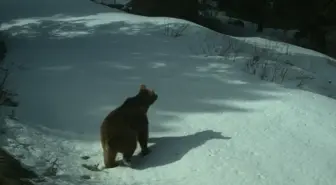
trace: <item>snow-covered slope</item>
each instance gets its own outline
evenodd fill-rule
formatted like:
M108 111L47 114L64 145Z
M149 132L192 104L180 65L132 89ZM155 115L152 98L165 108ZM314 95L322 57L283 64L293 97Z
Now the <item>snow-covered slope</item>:
M5 119L6 135L2 135L6 148L39 173L48 176L52 181L44 184L100 184L128 185L137 184L164 185L168 184L219 185L224 184L311 185L316 184L331 185L336 183L336 163L334 159L336 151L336 101L330 97L335 96L335 61L315 52L286 44L255 38L237 38L220 35L200 26L176 19L146 17L130 15L86 1L72 0L19 2L11 0L0 1L2 23L0 29L7 35L8 51L5 62L14 63L9 84L19 95L20 106L15 110L17 120ZM102 153L99 141L99 125L107 113L122 103L127 96L134 96L142 82L159 94L158 102L149 110L151 154L144 158L135 156L133 168L120 167L97 172L88 170L81 165L102 165ZM27 7L16 14L11 14L19 7Z

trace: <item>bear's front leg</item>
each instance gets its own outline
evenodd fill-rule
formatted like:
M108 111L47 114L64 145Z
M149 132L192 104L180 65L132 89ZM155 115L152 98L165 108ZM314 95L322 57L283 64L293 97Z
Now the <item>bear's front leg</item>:
M124 143L123 152L122 150L123 157L123 161L126 166L131 167L131 159L136 149L137 145L137 136L136 132L133 132L130 136Z
M141 148L141 152L142 156L146 156L147 155L151 152L149 148L148 147L148 124L146 124L145 123L144 128L142 128L138 133L138 140Z

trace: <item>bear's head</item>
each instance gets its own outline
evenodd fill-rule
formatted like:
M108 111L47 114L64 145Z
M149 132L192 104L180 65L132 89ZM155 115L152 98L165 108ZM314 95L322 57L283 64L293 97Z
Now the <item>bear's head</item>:
M158 95L153 91L155 90L149 89L144 85L142 85L144 84L140 85L140 89L138 95L138 96L141 100L142 103L147 107L148 107L154 103L158 98Z

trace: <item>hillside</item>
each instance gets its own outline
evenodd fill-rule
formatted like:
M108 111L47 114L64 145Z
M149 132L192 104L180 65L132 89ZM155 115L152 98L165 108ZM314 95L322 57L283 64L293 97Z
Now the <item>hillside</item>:
M153 18L126 14L88 1L72 0L19 2L11 0L0 1L1 31L5 34L8 51L4 62L11 65L11 75L8 82L10 88L19 94L19 107L14 110L16 119L5 117L2 128L7 132L1 136L3 147L39 174L47 178L43 185L54 184L65 185L90 184L134 185L138 184L163 185L171 184L214 185L228 184L273 185L333 185L336 181L336 163L334 159L336 148L336 109L335 61L319 53L288 44L253 37L239 38L219 34L190 22L163 17ZM128 97L136 94L139 86L142 82L159 94L159 100L149 109L151 154L143 158L135 156L133 168L120 167L101 171L90 171L82 164L102 166L102 152L99 140L99 125L109 111L118 106ZM19 7L27 7L16 14L10 14ZM3 115L12 110L1 109Z

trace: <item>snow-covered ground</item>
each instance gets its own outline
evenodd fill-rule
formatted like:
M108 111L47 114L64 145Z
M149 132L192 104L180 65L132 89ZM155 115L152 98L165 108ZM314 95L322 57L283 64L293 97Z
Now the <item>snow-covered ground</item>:
M153 18L131 15L84 0L35 0L27 1L2 0L0 4L1 29L7 37L8 53L5 60L7 64L14 63L8 85L19 94L20 105L15 111L17 120L6 118L2 127L7 133L1 136L5 148L39 173L47 175L50 181L41 184L93 184L134 185L138 184L159 185L175 184L210 185L230 184L235 185L332 185L336 183L336 101L332 97L336 97L336 62L332 59L313 51L287 44L258 38L237 38L218 34L203 27L179 19ZM122 103L126 97L135 95L141 82L154 89L160 97L149 111L151 154L145 157L134 157L134 168L120 167L97 172L86 169L82 165L102 165L102 152L99 140L99 125L108 112ZM3 115L9 110L1 110Z

